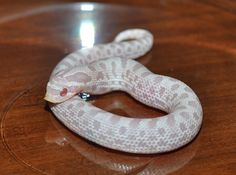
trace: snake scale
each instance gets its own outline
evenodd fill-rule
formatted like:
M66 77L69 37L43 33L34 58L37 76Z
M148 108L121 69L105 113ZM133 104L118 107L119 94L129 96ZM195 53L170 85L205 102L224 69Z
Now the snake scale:
M51 102L50 108L57 118L68 128L79 135L89 140L105 147L121 151L132 153L148 154L153 153L161 153L171 151L181 147L188 143L196 136L200 129L203 115L201 104L198 98L191 88L184 83L174 78L166 76L155 74L148 70L145 66L134 60L135 59L146 54L152 48L153 42L153 36L149 31L142 29L129 29L118 34L112 43L96 45L91 48L83 48L70 54L60 61L54 69L47 85L45 100ZM113 114L96 107L80 98L77 94L85 92L89 94L102 94L116 90L124 91L143 104L165 111L168 114L162 117L150 118L130 118Z

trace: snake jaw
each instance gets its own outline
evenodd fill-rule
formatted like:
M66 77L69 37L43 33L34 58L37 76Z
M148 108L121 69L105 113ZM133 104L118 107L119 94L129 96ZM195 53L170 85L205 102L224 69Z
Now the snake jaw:
M44 98L44 100L45 100L52 103L59 103L57 101L52 98L48 95L46 94Z
M63 96L57 95L59 96L55 95L55 96L50 93L51 92L46 92L44 99L45 100L52 103L61 103L73 97L75 94L71 93L69 93L65 96Z
M48 93L47 92L44 98L44 100L45 100L52 103L59 103L63 102L63 100L57 99Z

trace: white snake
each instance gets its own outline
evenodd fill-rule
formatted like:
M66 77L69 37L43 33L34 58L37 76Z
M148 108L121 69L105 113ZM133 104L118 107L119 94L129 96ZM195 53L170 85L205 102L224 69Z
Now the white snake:
M132 29L121 32L115 39L113 43L97 45L92 48L84 48L73 53L64 58L54 69L47 85L46 100L55 104L49 105L55 116L71 130L83 137L102 146L117 150L126 152L147 154L152 153L161 153L174 150L190 142L196 136L200 129L202 121L202 108L198 98L191 88L179 80L166 76L155 74L151 72L144 66L133 59L137 58L147 53L151 48L153 44L153 37L151 33L142 29ZM98 108L80 98L77 94L83 92L91 94L103 94L115 90L125 91L137 100L147 105L164 111L168 113L166 116L154 118L130 118L113 114Z

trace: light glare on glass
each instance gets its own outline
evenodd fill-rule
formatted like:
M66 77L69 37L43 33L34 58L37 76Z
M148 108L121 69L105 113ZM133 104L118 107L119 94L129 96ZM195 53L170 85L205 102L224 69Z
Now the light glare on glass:
M80 33L81 45L83 47L93 47L95 40L95 28L94 24L92 20L82 20L80 24L79 33Z
M82 12L83 11L93 11L94 9L94 5L92 4L81 4L80 8Z

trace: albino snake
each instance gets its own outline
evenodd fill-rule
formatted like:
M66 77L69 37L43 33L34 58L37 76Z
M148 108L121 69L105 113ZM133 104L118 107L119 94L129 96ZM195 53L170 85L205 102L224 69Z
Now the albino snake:
M147 154L150 153L160 153L174 150L190 142L197 134L201 126L202 120L202 108L199 100L191 88L179 80L166 76L155 74L151 72L144 66L133 59L137 58L145 54L151 49L153 42L153 37L151 33L142 29L132 29L121 32L115 39L113 43L97 45L92 48L84 48L73 53L64 58L54 69L47 85L46 100L55 104L49 105L55 116L71 130L83 137L89 140L105 147L126 152ZM166 116L154 118L130 118L113 114L98 108L80 98L77 94L83 92L91 94L103 94L115 90L125 91L137 100L147 105L164 111L168 113Z

